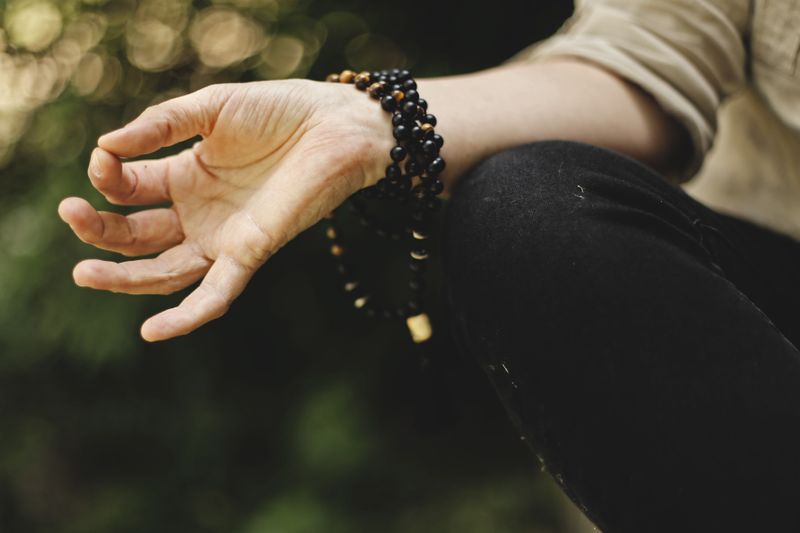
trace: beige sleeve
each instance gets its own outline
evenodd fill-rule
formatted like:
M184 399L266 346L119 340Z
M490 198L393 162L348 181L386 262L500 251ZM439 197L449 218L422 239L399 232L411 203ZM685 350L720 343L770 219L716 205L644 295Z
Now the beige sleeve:
M749 23L751 0L576 0L575 12L555 35L523 50L508 61L527 61L553 56L576 56L602 66L639 86L654 97L661 106L683 124L690 134L694 148L692 162L676 179L685 180L696 173L713 142L716 129L716 112L723 99L738 89L745 81L745 58L744 35Z

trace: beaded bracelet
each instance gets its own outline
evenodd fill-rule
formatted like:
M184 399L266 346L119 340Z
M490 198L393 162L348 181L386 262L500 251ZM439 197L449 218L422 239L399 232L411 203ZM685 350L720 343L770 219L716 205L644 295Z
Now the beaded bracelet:
M327 82L350 83L379 101L384 110L392 113L393 135L397 143L389 152L392 163L386 168L385 176L374 185L362 189L350 197L350 208L358 215L362 225L371 229L377 236L398 241L406 240L409 246L411 278L408 284L413 296L403 305L390 307L379 305L355 276L352 267L347 261L347 252L342 242L342 233L333 212L326 217L328 223L326 234L331 242L330 252L337 261L337 269L344 279L344 290L352 297L354 307L369 316L390 319L404 319L415 343L423 343L431 337L432 329L428 315L423 311L423 297L426 286L424 278L430 253L424 243L430 236L431 214L441 208L441 201L438 197L444 189L440 176L446 165L439 152L444 143L442 136L435 132L436 117L427 112L428 104L418 93L417 84L408 70L394 69L359 73L349 70L327 76ZM402 205L410 205L409 218L403 226L394 228L382 225L367 213L365 202L372 199L394 201Z

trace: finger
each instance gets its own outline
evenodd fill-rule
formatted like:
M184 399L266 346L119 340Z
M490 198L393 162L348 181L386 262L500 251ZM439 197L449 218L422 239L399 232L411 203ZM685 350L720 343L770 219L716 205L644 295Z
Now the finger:
M106 197L109 202L120 205L138 205L162 203L170 200L169 191L169 182L170 174L175 171L186 172L181 168L186 157L181 154L156 160L127 162L123 164L118 157L101 148L96 148L92 153L88 169L88 175L93 186Z
M150 318L142 325L141 334L144 339L150 341L157 341L187 334L204 324L225 314L234 300L243 291L254 272L229 256L220 256L214 263L199 286L176 307L169 309Z
M85 199L74 197L63 200L59 206L59 213L62 219L69 224L73 231L82 241L102 249L117 252L129 256L144 255L159 252L183 242L184 237L178 217L174 210L165 208L147 210L124 216L117 213L95 210Z
M197 245L190 243L182 243L160 254L157 258L130 261L119 263L92 259L83 261L77 264L73 271L73 277L77 285L96 289L133 294L168 294L184 288L200 279L208 270L212 262L202 254Z
M219 91L208 87L198 91L151 106L126 126L102 136L98 140L98 146L118 156L131 157L151 153L163 147L170 146L198 135L206 137L210 134L222 104L222 99L218 97Z

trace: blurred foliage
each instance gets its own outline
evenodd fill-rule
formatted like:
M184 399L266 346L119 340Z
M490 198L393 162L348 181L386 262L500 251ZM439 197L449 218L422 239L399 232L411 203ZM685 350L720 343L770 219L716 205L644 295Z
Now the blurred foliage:
M364 0L0 0L0 401L0 532L63 533L192 531L262 533L559 531L562 527L552 486L515 434L477 365L458 356L446 332L443 310L433 309L437 325L435 370L423 375L406 332L399 325L364 322L345 306L318 232L307 231L264 266L227 316L184 338L149 346L138 338L138 327L145 317L178 301L182 295L147 297L107 294L74 287L69 273L73 264L85 257L114 257L79 243L57 217L55 208L62 197L81 194L100 207L106 202L90 188L84 172L95 138L135 116L148 105L213 83L308 76L318 79L344 67L409 66L419 75L441 75L489 67L554 30L570 10L569 2L535 2L537 17L531 18L531 2L485 1L377 3Z

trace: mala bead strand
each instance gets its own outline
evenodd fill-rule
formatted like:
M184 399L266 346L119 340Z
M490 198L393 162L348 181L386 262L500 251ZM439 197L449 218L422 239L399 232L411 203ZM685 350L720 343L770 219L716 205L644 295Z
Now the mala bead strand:
M394 69L390 70L356 72L348 70L328 75L325 81L352 84L378 102L383 110L392 113L391 132L397 143L389 152L390 163L386 168L385 175L373 185L360 190L350 198L350 205L362 225L372 230L375 235L394 240L407 239L410 276L407 286L411 294L406 303L393 307L380 305L365 289L356 276L347 260L347 250L341 239L341 231L332 212L327 217L326 235L330 242L330 253L336 261L344 290L351 297L354 307L370 317L405 320L414 342L423 343L431 337L432 329L428 315L423 311L423 300L426 287L425 275L430 254L426 244L430 234L431 213L440 209L442 201L438 198L444 187L439 177L445 166L445 161L439 154L445 140L435 130L437 118L428 112L428 103L419 96L417 84L408 70ZM365 200L393 201L401 205L409 205L409 220L400 228L382 225L366 211Z

